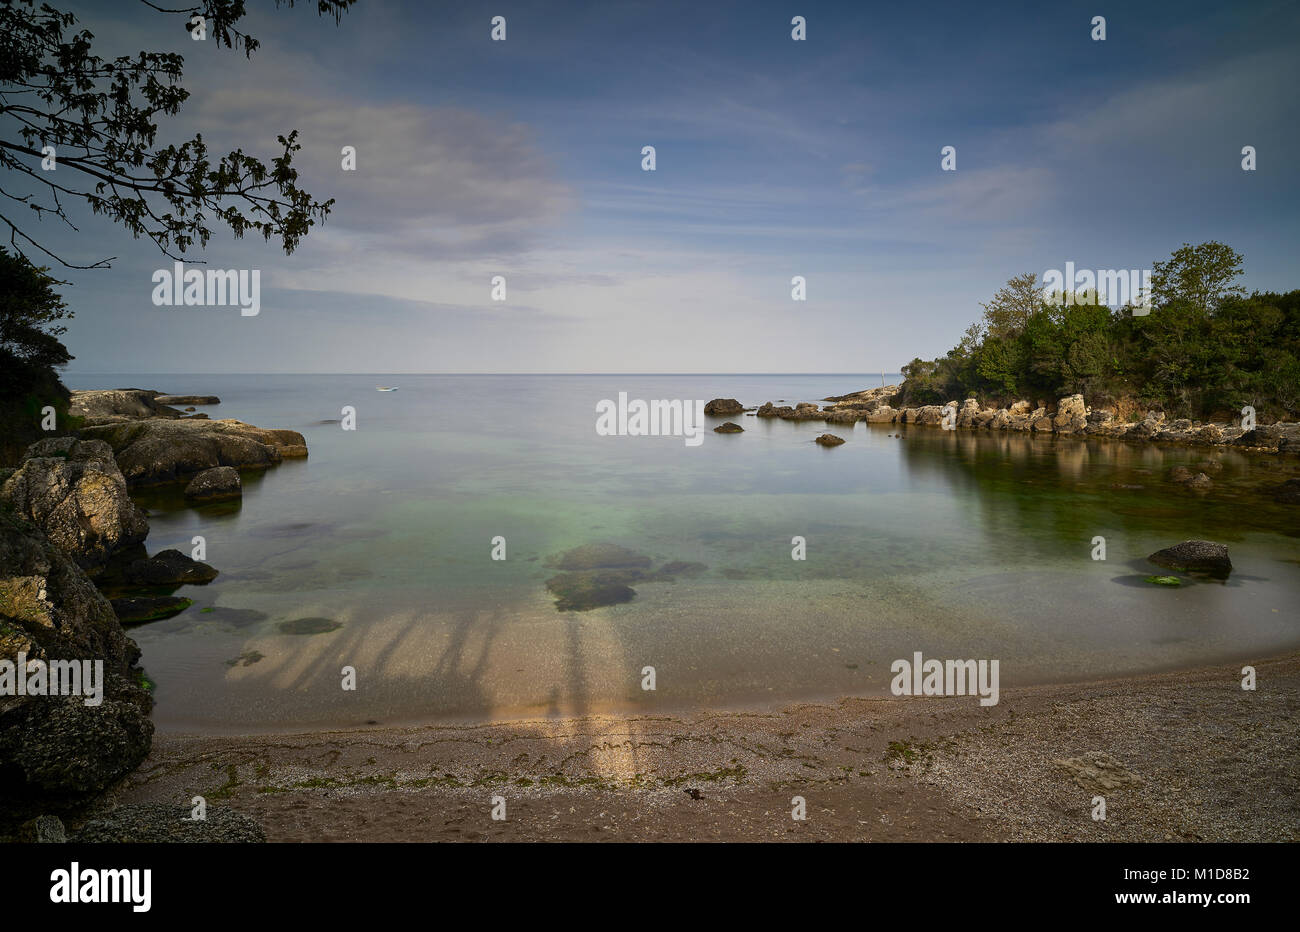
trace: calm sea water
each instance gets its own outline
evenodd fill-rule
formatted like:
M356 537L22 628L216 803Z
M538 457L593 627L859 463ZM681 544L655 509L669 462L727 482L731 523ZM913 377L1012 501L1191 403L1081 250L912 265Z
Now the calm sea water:
M1294 511L1272 503L1257 487L1292 474L1285 462L1227 452L862 424L829 428L849 442L831 450L811 443L828 426L736 416L745 434L714 435L692 449L679 438L602 437L594 430L596 402L615 397L811 401L881 384L879 374L834 376L213 376L78 374L66 378L72 388L141 387L222 397L208 414L305 434L311 458L246 476L242 506L188 507L174 491L141 495L151 514L150 552L207 539L207 560L222 572L212 585L179 589L196 604L176 618L131 629L156 690L159 729L227 733L633 710L676 711L888 691L890 662L905 657L999 659L1003 685L1088 678L1252 657L1299 644L1300 545ZM553 556L594 541L618 543L661 563L692 560L708 567L697 577L638 584L633 602L562 614L545 588ZM1228 543L1236 570L1229 581L1162 589L1145 583L1147 553L1195 536ZM1216 490L1200 497L1168 482L1169 468L1217 460ZM288 635L280 626L303 618L334 630ZM345 404L357 409L357 431L343 431L337 421ZM807 539L807 560L790 559L794 536ZM1093 536L1106 537L1107 560L1091 559ZM656 691L640 688L645 666L656 668ZM489 558L497 535L506 539L506 561ZM356 690L340 688L345 665L356 669Z

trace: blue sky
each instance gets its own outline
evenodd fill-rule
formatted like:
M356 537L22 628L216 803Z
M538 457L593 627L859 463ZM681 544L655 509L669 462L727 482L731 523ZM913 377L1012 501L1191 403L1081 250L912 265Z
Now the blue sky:
M276 132L299 128L307 189L338 200L334 215L292 256L220 233L200 257L214 267L262 269L262 314L244 319L235 308L154 308L150 275L171 261L100 220L78 217L79 235L44 226L45 241L70 260L117 257L110 271L65 273L76 318L66 338L80 372L867 372L945 353L1008 276L1054 268L1147 268L1183 243L1219 239L1245 253L1248 288L1293 290L1299 228L1300 4L1288 3L887 4L849 3L405 3L362 0L338 25L311 10L254 2L247 28L264 43L252 59L188 39L174 19L132 2L77 6L101 54L172 48L185 54L190 100L167 134L202 132L211 144L270 156ZM358 171L339 170L341 146L358 147ZM489 41L491 16L507 17L507 41ZM508 302L490 301L492 276L506 276ZM641 146L657 147L657 172L641 171ZM957 172L940 171L940 149L957 147ZM808 301L790 300L791 276L807 278ZM1242 146L1257 147L1258 171L1241 171ZM790 40L793 15L807 18L808 41ZM1106 42L1089 38L1094 15L1107 17Z

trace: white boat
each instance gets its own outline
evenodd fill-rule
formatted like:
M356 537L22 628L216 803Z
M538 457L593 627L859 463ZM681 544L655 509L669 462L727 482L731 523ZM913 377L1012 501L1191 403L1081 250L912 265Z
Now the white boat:
M399 387L387 387L377 386L375 390L382 392L390 392L397 391Z

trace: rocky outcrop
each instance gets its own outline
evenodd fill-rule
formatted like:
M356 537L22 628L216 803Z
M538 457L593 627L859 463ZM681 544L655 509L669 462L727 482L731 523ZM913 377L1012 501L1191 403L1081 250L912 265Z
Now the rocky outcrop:
M821 435L814 440L820 445L828 447L841 445L847 441L843 438L828 433Z
M103 661L104 695L100 705L86 705L84 696L0 696L0 822L15 825L35 815L74 806L97 794L137 766L149 751L153 730L148 692L139 684L138 647L126 635L108 603L68 553L52 543L39 528L0 509L0 657L14 664L22 653L28 661Z
M1203 540L1188 540L1153 553L1146 559L1156 565L1180 571L1205 573L1220 578L1226 578L1232 570L1232 565L1225 545Z
M72 391L70 414L83 418L143 418L162 417L173 418L181 416L181 412L158 400L160 394L153 391L134 389Z
M101 569L113 553L144 541L150 527L142 511L129 499L126 482L107 443L98 440L78 441L70 436L44 440L30 446L21 466L0 485L0 502L7 503L18 517L39 526L53 543L71 556L84 569L93 573Z
M307 449L302 434L289 430L265 430L235 420L153 419L107 423L82 428L83 437L103 440L111 447L124 477L130 485L154 484L187 478L205 470L220 466L240 468L268 468L286 458L307 457Z
M1081 394L1076 394L1060 400L1056 414L1053 420L1053 430L1058 433L1067 433L1071 434L1084 432L1088 424L1088 417L1089 411Z
M242 498L242 487L239 473L233 467L222 466L206 470L200 473L189 483L184 491L184 496L188 499L196 501L215 501Z
M719 433L737 433L744 432L744 427L729 421L719 426L714 428L714 432Z
M730 416L742 413L745 407L736 399L728 399L718 398L710 401L706 404L704 410L706 415L717 416Z

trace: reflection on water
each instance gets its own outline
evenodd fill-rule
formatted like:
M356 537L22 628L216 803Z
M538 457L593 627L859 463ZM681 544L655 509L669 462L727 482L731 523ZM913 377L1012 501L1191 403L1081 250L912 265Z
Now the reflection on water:
M596 402L626 390L630 397L811 401L880 383L865 376L384 377L401 391L375 394L373 376L206 376L182 385L172 376L72 379L76 388L128 383L221 395L210 415L303 431L312 456L245 479L245 499L237 508L189 507L175 489L141 496L151 513L150 552L204 538L217 581L179 590L195 607L172 619L133 629L159 697L155 717L162 729L231 731L590 712L614 708L660 710L884 691L891 661L919 650L932 657L1000 659L1003 685L1139 671L1251 656L1296 644L1300 567L1294 506L1278 505L1259 489L1296 473L1288 461L1227 451L862 424L829 428L850 442L829 450L811 443L828 426L732 416L746 431L688 448L677 438L601 437L594 431ZM601 541L631 548L656 568L626 583L632 601L562 613L546 584L561 553ZM1193 536L1228 543L1236 570L1225 584L1195 581L1176 589L1145 585L1147 553ZM1167 479L1175 465L1194 466L1216 480L1209 493L1193 493ZM355 433L330 423L348 403L358 408ZM1107 561L1091 560L1095 536L1106 537ZM357 690L341 689L343 666L357 670ZM646 665L656 668L656 691L639 688ZM489 558L497 535L506 538L506 561ZM790 559L795 536L806 539L807 559ZM689 573L659 573L672 564L704 566Z

